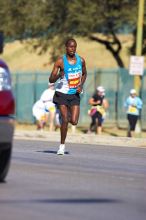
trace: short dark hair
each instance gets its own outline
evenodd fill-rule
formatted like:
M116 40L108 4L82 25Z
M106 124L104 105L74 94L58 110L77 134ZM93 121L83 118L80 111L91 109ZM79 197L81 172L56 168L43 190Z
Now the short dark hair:
M77 44L76 40L73 38L68 38L65 43L65 46L69 46L67 45L71 42L75 42Z

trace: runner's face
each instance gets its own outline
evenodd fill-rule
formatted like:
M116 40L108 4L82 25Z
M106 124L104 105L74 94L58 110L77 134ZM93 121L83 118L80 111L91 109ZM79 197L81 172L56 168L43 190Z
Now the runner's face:
M76 42L72 41L68 42L68 43L66 47L66 51L67 55L71 56L72 58L74 56L76 52L76 48L77 46Z
M136 94L131 94L132 99L133 98L136 97Z
M99 91L97 92L100 97L103 97L104 96L104 92Z

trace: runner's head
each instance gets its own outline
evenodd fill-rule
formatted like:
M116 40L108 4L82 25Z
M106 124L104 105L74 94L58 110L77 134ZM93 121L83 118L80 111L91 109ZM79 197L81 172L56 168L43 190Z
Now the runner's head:
M76 39L70 38L66 41L65 45L66 47L66 54L71 57L75 57L74 56L76 52L77 42L74 40Z
M103 86L98 86L97 89L96 89L99 96L105 96L105 90Z
M135 95L137 94L135 89L131 89L130 91L130 95L133 97L137 96Z

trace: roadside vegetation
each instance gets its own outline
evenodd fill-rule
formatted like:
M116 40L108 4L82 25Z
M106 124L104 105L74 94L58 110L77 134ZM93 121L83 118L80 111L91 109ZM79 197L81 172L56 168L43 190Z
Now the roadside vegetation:
M28 72L43 71L48 72L46 71L51 71L52 67L51 56L49 46L47 51L41 55L39 55L33 51L28 48L26 44L21 44L17 39L17 41L6 43L4 49L3 53L1 56L9 65L10 68L12 72ZM89 71L94 69L97 68L117 68L117 65L115 60L111 55L108 50L106 50L104 46L99 43L94 42L89 40L86 38L77 37L78 47L77 49L78 53L86 59L87 67ZM129 63L129 59L128 48L132 45L133 41L133 36L129 34L123 35L122 34L118 36L120 40L122 45L121 56L123 61L126 68L128 68Z

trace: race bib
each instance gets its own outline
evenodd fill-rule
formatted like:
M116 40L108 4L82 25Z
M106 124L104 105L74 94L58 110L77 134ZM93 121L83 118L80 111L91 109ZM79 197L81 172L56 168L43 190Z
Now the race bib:
M55 106L50 106L48 109L49 111L54 113L56 111Z
M137 108L132 106L129 106L128 111L130 113L136 113L137 112Z
M77 88L80 84L80 73L77 73L73 74L69 74L68 77L68 82L70 90L72 88Z

